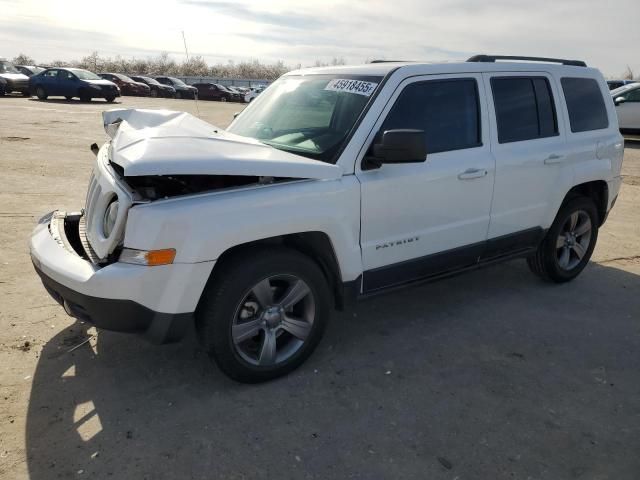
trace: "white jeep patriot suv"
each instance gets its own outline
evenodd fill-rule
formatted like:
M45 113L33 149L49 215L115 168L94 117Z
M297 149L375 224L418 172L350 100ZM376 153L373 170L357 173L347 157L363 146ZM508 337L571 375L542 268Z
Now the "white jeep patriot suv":
M618 195L623 151L614 105L602 74L579 61L481 55L462 63L438 64L379 62L361 66L318 68L290 72L271 85L236 118L226 132L180 111L114 110L104 113L104 125L110 139L103 147L91 146L97 156L83 211L77 213L53 212L40 220L29 242L33 263L47 290L70 314L107 330L142 333L158 342L178 340L193 321L206 350L228 376L243 382L257 382L280 376L300 365L318 345L332 309L372 294L522 256L537 275L553 282L568 282L583 270L595 247L597 235Z

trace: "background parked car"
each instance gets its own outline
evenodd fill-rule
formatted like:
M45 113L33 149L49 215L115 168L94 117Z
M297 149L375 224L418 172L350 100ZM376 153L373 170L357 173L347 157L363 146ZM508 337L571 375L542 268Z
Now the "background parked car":
M610 92L616 106L616 110L618 118L619 128L624 133L629 133L640 134L640 82L636 82L621 87Z
M204 100L215 100L224 102L231 101L241 102L243 99L241 95L221 85L212 83L197 83L192 86L198 89L198 98Z
M162 84L172 86L176 90L176 94L175 98L181 99L179 98L195 99L198 93L197 88L188 85L181 80L174 77L163 76L155 77L155 79Z
M621 87L628 84L634 83L637 81L633 80L608 80L607 82L608 86L611 91L613 90Z
M113 73L100 73L99 76L116 84L120 89L122 95L135 96L148 96L150 93L150 87L142 82L138 82L123 74Z
M244 99L244 95L246 94L246 91L245 91L239 88L241 87L231 86L225 86L227 89L237 94L241 95L242 99Z
M11 93L15 91L21 92L25 96L29 96L29 78L14 67L13 64L5 59L0 59L0 76L3 80L0 89L0 95L3 95Z
M37 66L15 65L15 68L28 77L30 77L43 71L45 69L42 67Z
M260 87L251 87L247 93L245 94L244 101L247 103L249 103L255 99L266 87L262 86L258 86Z
M113 102L115 98L120 96L120 90L113 82L106 80L91 72L86 70L74 68L51 68L29 78L29 87L31 92L37 96L40 100L44 100L51 96L64 96L68 101L74 97L78 97L83 101L89 101L93 98L105 98L107 102Z
M166 85L160 83L156 80L150 77L144 76L130 76L134 81L146 84L150 89L149 96L154 97L175 98L176 90L172 86Z

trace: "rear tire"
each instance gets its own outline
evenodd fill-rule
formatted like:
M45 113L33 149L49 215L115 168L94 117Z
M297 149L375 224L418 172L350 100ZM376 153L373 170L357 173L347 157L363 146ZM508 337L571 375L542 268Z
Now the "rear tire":
M22 91L22 96L27 98L31 97L31 95L29 91Z
M566 201L560 209L552 225L535 254L527 259L528 267L543 280L559 283L570 281L582 272L591 257L597 241L599 220L597 209L592 199L582 196L577 196Z
M331 296L327 282L319 266L308 257L295 250L278 247L258 249L228 258L215 273L215 277L208 283L196 314L199 337L207 352L225 374L237 381L247 383L263 382L286 374L301 365L315 349L323 334L330 314Z
M70 101L74 98L71 96L67 96L65 97L67 101Z
M45 100L49 97L48 96L44 88L40 86L36 88L36 95L39 100Z

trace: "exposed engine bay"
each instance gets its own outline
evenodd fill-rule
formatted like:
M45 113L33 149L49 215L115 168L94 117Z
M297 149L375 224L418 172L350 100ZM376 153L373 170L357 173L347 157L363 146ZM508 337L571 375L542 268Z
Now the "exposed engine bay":
M152 201L160 199L206 192L252 185L267 185L277 181L292 180L281 178L232 175L160 175L138 176L124 176L124 169L111 161L112 167L123 181L143 199Z

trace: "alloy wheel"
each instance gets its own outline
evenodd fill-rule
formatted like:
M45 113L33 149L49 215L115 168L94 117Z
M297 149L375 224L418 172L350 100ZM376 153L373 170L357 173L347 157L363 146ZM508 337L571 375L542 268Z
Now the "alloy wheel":
M286 361L298 352L310 335L315 317L315 301L313 293L305 281L293 275L275 275L266 278L256 284L246 293L236 309L231 329L232 342L237 353L244 361L256 366L273 366Z
M589 250L592 234L592 225L590 217L584 210L578 210L571 213L565 221L556 240L556 257L559 267L566 271L572 270L578 265Z

